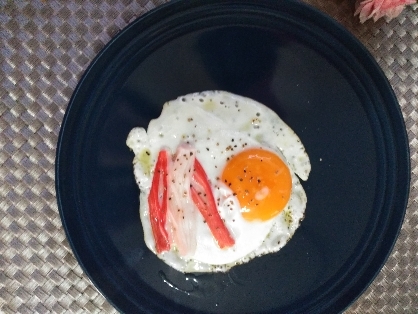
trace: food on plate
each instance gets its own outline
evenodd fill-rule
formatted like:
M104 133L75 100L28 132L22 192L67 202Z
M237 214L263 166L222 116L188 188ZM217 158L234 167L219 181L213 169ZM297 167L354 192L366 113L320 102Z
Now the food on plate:
M140 214L146 246L166 263L181 272L223 272L238 264L246 263L255 257L280 250L292 236L304 217L307 200L304 190L298 179L307 180L311 169L309 158L298 136L269 108L251 99L222 91L206 91L179 97L164 104L161 115L150 122L148 128L135 128L128 134L127 145L135 154L133 162L136 181L140 189Z

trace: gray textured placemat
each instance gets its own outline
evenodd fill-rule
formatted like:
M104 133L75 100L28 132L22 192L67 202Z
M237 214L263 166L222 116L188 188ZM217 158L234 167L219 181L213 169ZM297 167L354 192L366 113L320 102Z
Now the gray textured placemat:
M70 97L82 73L100 49L120 30L135 18L166 1L92 0L57 1L47 0L0 0L0 164L0 236L0 313L12 313L115 312L112 306L100 295L80 268L66 240L56 205L54 182L54 169L55 149L61 122ZM389 23L382 21L359 24L358 19L353 17L354 6L352 1L331 0L306 0L311 4L335 18L361 40L377 60L394 88L403 112L410 141L412 174L411 192L405 220L397 243L385 266L369 288L345 313L418 313L418 221L417 204L418 170L417 166L418 100L418 9L410 6L401 16Z

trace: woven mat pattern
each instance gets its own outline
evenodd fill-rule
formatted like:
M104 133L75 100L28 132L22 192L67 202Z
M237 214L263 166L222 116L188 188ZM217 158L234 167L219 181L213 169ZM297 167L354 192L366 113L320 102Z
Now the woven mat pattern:
M0 313L116 313L114 309L94 287L79 266L67 242L59 216L54 185L54 169L55 149L61 122L73 90L86 67L105 44L132 20L166 1L124 0L0 0L0 228ZM410 142L412 175L410 199L401 233L391 256L373 283L345 313L418 313L418 308L418 151L418 8L413 6L406 9L401 16L388 23L382 21L359 24L358 19L353 17L354 5L351 0L304 0L336 19L353 33L373 54L392 84L403 112Z

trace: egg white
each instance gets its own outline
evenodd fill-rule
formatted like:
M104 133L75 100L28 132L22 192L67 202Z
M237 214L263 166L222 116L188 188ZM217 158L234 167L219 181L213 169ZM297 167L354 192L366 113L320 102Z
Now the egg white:
M219 249L209 229L201 216L196 220L197 236L197 246L193 255L186 258L180 257L174 249L157 255L173 268L183 272L194 272L225 271L234 265L246 262L257 256L277 251L287 243L303 219L307 201L305 193L295 173L304 180L308 178L310 167L309 158L299 138L273 111L259 103L247 98L221 91L209 91L183 96L166 103L159 118L151 121L146 131L142 128L136 128L131 131L127 139L127 145L134 151L134 174L141 192L140 197L140 216L144 231L144 238L148 248L155 253L155 245L149 220L148 197L153 175L153 170L159 150L164 147L174 153L179 143L188 143L196 149L197 157L205 170L212 185L214 196L219 203L218 210L226 225L236 242L233 247L226 249ZM221 173L229 158L240 151L249 147L267 149L273 151L287 163L292 172L292 190L291 197L285 209L277 216L267 221L247 221L241 216L239 202L228 187L224 186L219 180Z

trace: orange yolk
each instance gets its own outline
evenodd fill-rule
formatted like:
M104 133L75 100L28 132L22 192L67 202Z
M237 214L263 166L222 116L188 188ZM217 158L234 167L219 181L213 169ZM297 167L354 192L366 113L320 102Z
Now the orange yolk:
M292 181L290 171L287 166L278 155L269 151L261 149L248 149L234 156L227 164L222 173L222 180L236 195L240 203L242 215L247 220L269 220L281 212L289 201L292 185Z

